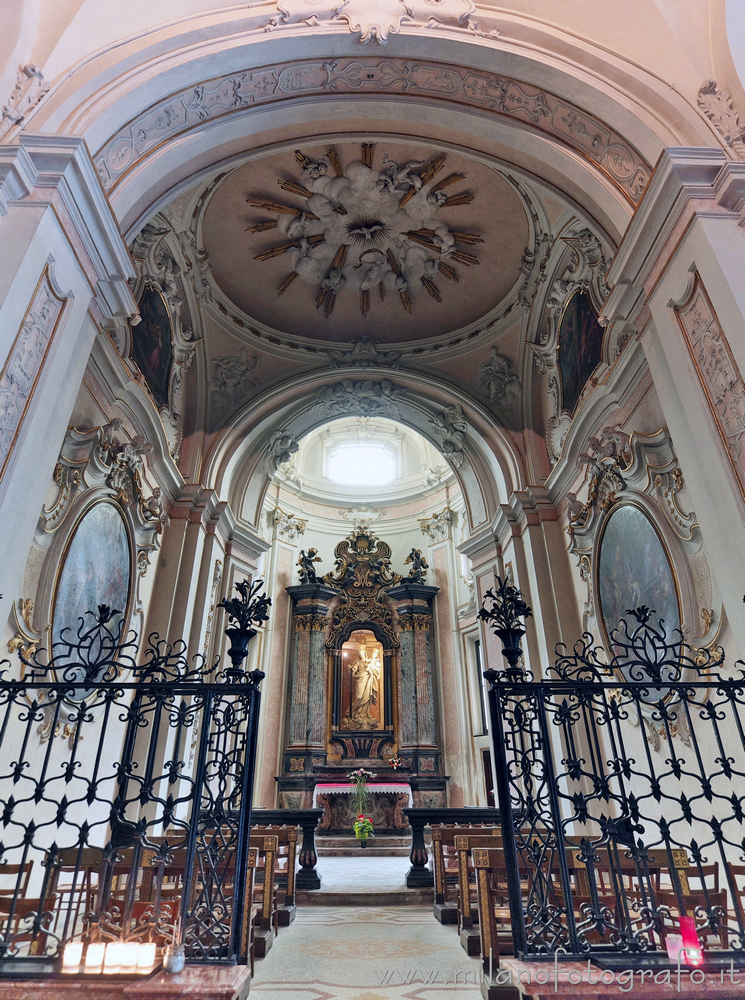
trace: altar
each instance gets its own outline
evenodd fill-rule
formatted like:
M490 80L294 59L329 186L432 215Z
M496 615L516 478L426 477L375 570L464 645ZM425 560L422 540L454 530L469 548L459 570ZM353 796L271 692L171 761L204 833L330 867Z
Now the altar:
M377 833L391 833L405 831L409 825L402 810L413 805L411 785L403 782L374 781L367 784L368 804L365 814L371 818ZM323 814L317 830L332 833L349 833L357 816L353 797L357 787L352 782L318 782L315 787L313 798L313 808L323 808Z

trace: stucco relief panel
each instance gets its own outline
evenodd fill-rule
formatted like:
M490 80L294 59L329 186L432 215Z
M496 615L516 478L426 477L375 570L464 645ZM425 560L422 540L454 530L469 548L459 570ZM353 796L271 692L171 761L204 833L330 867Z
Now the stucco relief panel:
M727 340L698 273L695 273L692 291L683 303L673 306L700 381L708 399L717 427L724 441L731 464L741 490L745 496L745 386Z
M213 79L187 88L154 105L114 135L95 155L95 163L105 189L109 191L155 147L201 124L250 107L293 98L299 95L373 93L394 93L442 98L529 124L572 148L596 166L633 204L638 204L650 176L650 167L637 150L621 136L599 120L551 94L515 80L441 63L365 56L357 59L317 60L290 63Z
M19 428L28 407L45 358L64 307L64 300L56 294L51 284L48 267L46 267L17 336L0 379L0 477L4 472Z

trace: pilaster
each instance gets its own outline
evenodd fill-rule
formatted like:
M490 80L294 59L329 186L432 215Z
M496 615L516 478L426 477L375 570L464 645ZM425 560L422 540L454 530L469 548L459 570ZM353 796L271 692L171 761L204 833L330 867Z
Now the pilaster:
M742 580L735 554L745 545L745 469L740 456L745 410L745 342L740 334L745 324L745 232L745 172L741 163L728 162L719 150L673 149L664 151L649 188L617 254L607 279L613 290L604 307L605 320L637 329L665 418L700 525L708 561L740 650L745 649L745 625L742 621Z
M98 327L115 315L132 316L137 310L126 281L134 274L128 251L82 139L59 136L22 135L20 144L0 149L0 436L2 455L0 486L3 532L0 542L0 592L16 594L47 484L59 452Z

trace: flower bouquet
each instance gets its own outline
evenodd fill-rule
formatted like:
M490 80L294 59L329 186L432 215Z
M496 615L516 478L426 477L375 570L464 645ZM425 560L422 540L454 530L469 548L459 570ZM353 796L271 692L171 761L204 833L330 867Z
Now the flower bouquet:
M359 768L349 774L349 779L356 786L354 792L354 803L356 812L359 814L363 812L367 805L368 798L367 793L367 782L371 779L375 779L375 774L362 768Z
M394 770L398 770L402 765L402 761L401 757L395 754L389 758L389 762L391 766Z
M368 837L374 837L374 828L371 818L364 816L364 814L360 814L354 824L354 829L355 835L360 842L362 848L366 847L366 842Z

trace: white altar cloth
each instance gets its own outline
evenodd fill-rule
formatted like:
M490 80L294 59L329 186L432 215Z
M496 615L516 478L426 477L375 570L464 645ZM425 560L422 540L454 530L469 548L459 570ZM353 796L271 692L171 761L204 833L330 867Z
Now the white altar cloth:
M406 793L408 797L408 807L413 807L412 789L408 783L395 782L368 782L366 787L368 792L385 794ZM322 794L345 794L354 795L357 786L351 782L338 783L319 783L315 786L313 800L313 808L317 807L317 795Z

